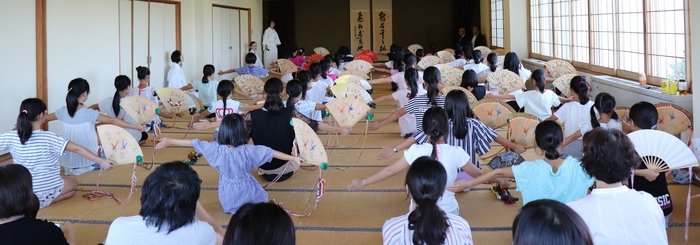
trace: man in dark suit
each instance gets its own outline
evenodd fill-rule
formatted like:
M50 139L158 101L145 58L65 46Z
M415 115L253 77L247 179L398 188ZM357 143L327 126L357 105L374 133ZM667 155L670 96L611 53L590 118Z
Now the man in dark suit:
M474 26L472 30L473 35L471 39L472 47L485 46L487 46L486 39L486 37L482 34L481 34L478 26Z
M458 46L461 47L465 46L469 41L470 43L470 39L467 35L466 37L466 29L462 27L460 28L459 29L459 37L457 43Z

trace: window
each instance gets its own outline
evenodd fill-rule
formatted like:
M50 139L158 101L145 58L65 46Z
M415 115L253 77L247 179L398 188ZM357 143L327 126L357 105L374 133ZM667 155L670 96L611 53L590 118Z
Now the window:
M503 5L503 0L491 0L491 46L496 47L504 47L504 28Z
M686 72L686 15L685 0L530 0L530 17L531 57L543 59L561 59L571 61L575 67L636 80L639 73L645 73L650 83L659 85L661 79L676 79L685 78Z

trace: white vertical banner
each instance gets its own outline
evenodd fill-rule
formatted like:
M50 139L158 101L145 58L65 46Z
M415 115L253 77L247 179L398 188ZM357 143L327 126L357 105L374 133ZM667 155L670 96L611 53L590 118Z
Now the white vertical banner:
M388 53L390 46L392 43L392 19L391 10L374 10L373 17L373 45L375 53Z
M355 55L366 49L371 49L370 37L371 29L370 21L371 19L369 10L351 11L351 43L350 52Z

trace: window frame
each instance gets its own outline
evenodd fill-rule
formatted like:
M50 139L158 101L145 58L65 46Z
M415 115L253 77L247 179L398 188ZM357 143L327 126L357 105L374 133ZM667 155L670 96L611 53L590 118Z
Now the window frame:
M493 15L494 11L493 11L492 7L491 7L494 1L500 1L501 3L501 17L502 15L501 21L503 22L503 26L504 27L500 28L501 32L502 32L499 38L503 40L503 45L501 46L505 46L505 17L504 8L505 10L504 0L489 0L488 4L489 8L489 23L490 37L491 35L489 42L490 43L489 48L493 50L494 49L503 49L504 47L499 46L494 43L493 40L494 35L496 34L499 29L497 26L493 27L493 22L497 17Z

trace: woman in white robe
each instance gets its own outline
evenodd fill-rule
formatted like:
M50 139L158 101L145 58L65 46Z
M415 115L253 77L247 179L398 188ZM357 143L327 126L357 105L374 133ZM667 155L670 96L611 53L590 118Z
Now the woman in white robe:
M278 53L277 46L281 44L279 37L277 33L274 29L275 25L275 21L270 21L269 27L264 32L262 44L263 44L264 56L264 64L265 68L269 68L272 62L276 61L278 57Z

